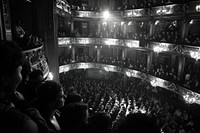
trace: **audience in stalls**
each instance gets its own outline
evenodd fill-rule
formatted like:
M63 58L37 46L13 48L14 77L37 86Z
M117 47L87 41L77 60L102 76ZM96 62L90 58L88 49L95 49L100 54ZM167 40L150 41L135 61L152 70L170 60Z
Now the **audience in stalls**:
M136 70L152 75L156 76L161 78L175 83L179 85L187 88L196 92L200 92L199 88L199 83L198 81L199 77L199 73L194 71L191 71L192 69L186 67L185 69L184 75L188 74L186 73L185 72L190 71L192 78L191 78L185 82L185 79L179 79L178 76L178 68L169 65L169 64L153 62L150 68L152 69L147 69L147 65L145 62L145 61L137 59L135 61L129 57L128 57L125 59L123 59L119 57L108 57L101 55L100 59L98 62L96 56L91 56L86 53L82 53L84 54L77 54L74 62L72 62L71 56L68 56L63 54L58 58L60 58L59 63L61 65L70 64L76 62L74 63L83 62L89 62L96 63L109 64L117 66Z
M66 106L65 107L61 112L60 119L60 126L62 130L62 133L83 133L88 132L88 119L89 115L88 110L88 105L86 103L80 102L73 102L71 103L70 103Z
M191 78L186 81L184 80L186 79L179 79L178 76L178 68L165 63L152 62L150 69L147 69L147 65L144 60L140 60L138 59L134 60L129 57L128 57L125 59L123 59L119 57L109 57L101 55L100 59L98 62L96 56L91 56L87 54L89 53L84 53L82 54L77 54L75 60L72 62L71 56L68 56L63 54L58 58L60 58L59 63L61 65L69 64L73 63L84 62L101 63L105 64L109 64L121 67L137 70L148 74L156 76L161 78L175 83L179 85L189 89L195 92L200 92L199 87L199 74L198 70L194 71L194 70L188 67L185 67L183 76L187 76L185 75L189 74L185 72L189 72L191 76Z
M48 80L40 84L37 89L37 96L36 100L31 105L38 109L42 116L46 121L48 125L49 129L51 133L60 133L61 131L61 130L59 122L60 117L60 113L59 109L63 107L64 105L65 99L65 95L62 87L61 84L58 83L54 81Z
M181 97L173 93L161 88L157 87L153 87L147 82L140 79L134 78L128 82L126 88L125 86L121 86L117 80L117 76L115 80L94 80L84 79L84 77L72 77L68 78L68 82L63 81L61 80L66 78L62 78L66 74L62 74L60 79L62 84L67 88L72 88L83 97L83 102L88 103L88 107L93 109L94 112L102 111L105 112L111 116L111 121L112 125L110 129L113 132L117 132L119 126L121 122L123 122L126 117L129 113L137 113L139 112L151 116L155 116L159 129L165 131L163 130L169 129L174 132L177 130L188 132L192 132L194 133L199 132L199 127L200 121L198 113L194 113L194 110L190 106L185 103ZM93 115L90 113L89 118Z
M0 78L0 132L3 133L11 133L15 132L28 133L48 133L48 129L46 126L45 120L41 117L40 113L36 109L31 107L26 104L25 103L23 96L16 90L18 86L22 80L22 76L21 74L23 63L23 59L22 52L20 48L15 42L9 41L1 40L0 47L0 57L1 55L0 62L1 62L0 69L1 73ZM21 102L23 106L23 110L17 105Z

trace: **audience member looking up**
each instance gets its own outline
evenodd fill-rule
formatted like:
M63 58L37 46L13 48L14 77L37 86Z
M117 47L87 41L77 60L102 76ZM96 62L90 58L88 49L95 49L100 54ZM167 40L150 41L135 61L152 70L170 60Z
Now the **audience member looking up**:
M22 75L21 75L23 60L22 52L20 48L13 42L9 41L1 41L0 46L0 74L0 125L0 129L1 133L11 133L15 132L26 133L38 133L38 127L36 123L29 117L18 109L15 106L12 100L15 95L16 91L16 89L22 80Z
M60 133L61 131L60 124L59 126L60 113L58 109L59 109L64 106L65 98L65 94L64 94L62 86L58 83L54 81L48 80L40 84L37 89L37 97L36 101L33 102L33 106L37 108L43 117L46 121L50 130L50 132L55 133Z

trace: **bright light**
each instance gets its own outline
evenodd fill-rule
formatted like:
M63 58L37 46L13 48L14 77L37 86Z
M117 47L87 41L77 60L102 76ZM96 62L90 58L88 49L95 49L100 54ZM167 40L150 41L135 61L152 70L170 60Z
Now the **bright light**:
M131 73L127 71L126 74L128 77L131 77Z
M132 23L131 20L128 24L129 25L133 24Z
M200 54L197 50L196 52L192 51L191 50L190 55L191 57L197 60L199 60L200 58Z
M104 22L101 24L106 25L107 25L107 22Z
M105 71L107 71L108 73L109 69L108 67L104 67Z
M48 79L49 80L53 80L53 76L52 72L49 72L47 80Z
M160 21L158 20L156 20L155 23L155 25L158 25Z
M193 18L192 20L188 23L192 25L194 22Z
M110 17L110 13L108 11L104 11L103 13L103 17L106 19L108 19Z
M122 20L121 25L124 25L125 22L124 23Z
M196 102L196 99L194 97L190 97L188 94L184 94L186 95L183 95L183 97L186 103L191 104Z

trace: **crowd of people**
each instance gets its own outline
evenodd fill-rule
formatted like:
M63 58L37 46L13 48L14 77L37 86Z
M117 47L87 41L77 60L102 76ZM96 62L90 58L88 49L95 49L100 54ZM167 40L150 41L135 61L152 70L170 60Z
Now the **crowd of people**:
M153 87L147 82L140 79L134 78L129 80L126 87L121 85L120 86L119 77L115 76L114 78L108 80L94 79L87 79L83 76L68 74L64 73L60 75L60 81L63 86L68 89L66 90L67 94L75 93L81 97L84 103L88 103L89 111L91 115L97 112L105 112L109 115L111 123L109 126L112 132L118 132L123 123L125 118L127 118L128 114L140 113L147 114L155 118L157 123L157 127L165 133L178 133L183 131L186 132L199 132L198 126L199 122L199 118L193 114L192 108L188 105L184 103L183 99L179 96L170 92L158 87L158 88ZM132 125L126 124L125 123L123 131L128 132L128 129L134 128L142 132L144 123L140 125L135 124L137 125L139 129L133 126L134 120L138 119L136 118L131 120ZM142 119L138 115L138 118ZM69 82L64 82L67 80Z
M127 68L136 70L152 75L156 76L179 85L191 90L199 93L199 77L197 72L192 71L191 67L186 67L184 71L183 78L181 79L178 78L178 71L176 67L171 67L167 64L160 63L156 62L153 62L151 65L151 69L147 69L147 65L145 61L142 61L138 59L135 60L137 61L130 60L132 59L128 57L125 59L123 59L119 57L108 57L101 55L100 59L98 62L96 56L89 56L88 54L85 53L81 54L76 54L74 62L70 56L61 55L59 58L59 66L74 63L82 62L86 62L99 63L113 65L118 66L123 68Z
M1 72L0 79L0 132L5 133L19 132L26 133L80 133L85 132L94 133L118 133L137 132L144 133L148 132L157 133L161 132L170 133L178 133L182 132L189 133L195 133L199 132L199 117L189 105L185 104L181 97L171 92L165 90L161 88L153 87L148 82L135 78L130 79L124 84L119 80L121 76L115 76L111 79L103 80L86 79L80 75L76 76L64 73L60 74L60 82L44 79L43 74L40 70L32 70L30 64L24 61L22 52L20 48L15 42L7 41L1 41L0 46L0 62L2 62L0 68Z
M72 10L83 10L100 11L104 9L104 8L108 8L108 6L109 5L109 11L110 10L125 10L132 9L145 8L159 6L167 5L172 4L176 4L180 3L187 2L187 0L183 1L173 0L142 0L126 1L120 0L112 0L115 1L114 4L111 5L110 6L108 1L108 5L104 5L105 3L101 3L101 0L97 0L95 3L91 4L87 5L89 6L80 5L82 4L76 1L72 2L69 1L69 3L73 5L72 8ZM110 2L110 3L114 3L112 2ZM99 6L96 6L97 4ZM102 2L104 2L103 0ZM96 5L95 4L96 2Z

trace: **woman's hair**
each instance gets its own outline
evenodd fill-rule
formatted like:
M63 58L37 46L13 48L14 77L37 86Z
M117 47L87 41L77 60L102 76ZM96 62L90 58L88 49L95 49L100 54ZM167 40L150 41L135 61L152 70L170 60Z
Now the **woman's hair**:
M56 82L51 80L48 80L43 82L38 86L37 91L37 99L42 102L45 103L50 103L56 100L56 99L62 90L62 88L61 84L60 84Z
M15 42L11 41L9 41L1 40L0 47L0 70L1 76L12 76L14 71L18 68L18 67L23 65L23 54L21 49Z

